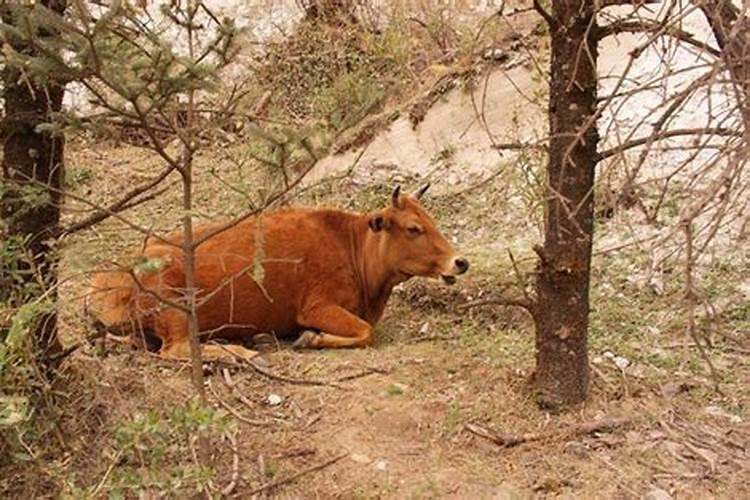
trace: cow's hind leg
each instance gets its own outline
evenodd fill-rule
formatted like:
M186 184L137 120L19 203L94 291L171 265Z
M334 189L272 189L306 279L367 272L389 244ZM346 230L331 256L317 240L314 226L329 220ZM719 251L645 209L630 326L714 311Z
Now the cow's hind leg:
M185 314L174 309L170 309L162 312L154 332L162 339L162 346L159 354L163 359L180 360L189 360L191 356L188 325ZM238 345L201 345L202 359L211 360L236 361L240 360L249 361L260 353Z
M372 344L374 339L371 326L365 321L341 307L336 305L328 305L324 306L318 306L304 312L297 318L300 325L321 331L317 334L309 331L303 333L294 345L300 347L325 348L364 347Z

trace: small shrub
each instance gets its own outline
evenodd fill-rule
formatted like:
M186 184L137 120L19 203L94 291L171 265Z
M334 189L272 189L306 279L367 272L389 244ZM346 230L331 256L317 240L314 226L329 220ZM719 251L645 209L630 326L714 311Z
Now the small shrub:
M132 495L140 495L149 490L167 491L176 496L208 491L207 486L216 473L210 464L196 464L193 457L198 436L203 436L209 440L233 429L234 422L224 413L202 405L196 398L183 405L167 411L152 410L137 415L131 420L122 423L114 430L114 447L110 452L114 468L99 489L109 492L110 498L122 498Z

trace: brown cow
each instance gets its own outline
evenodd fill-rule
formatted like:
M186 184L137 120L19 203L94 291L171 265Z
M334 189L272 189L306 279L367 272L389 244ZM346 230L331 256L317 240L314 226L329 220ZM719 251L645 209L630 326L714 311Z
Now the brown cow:
M387 208L367 215L330 209L283 209L244 221L209 238L197 247L195 258L195 279L197 291L197 314L202 337L238 338L264 332L285 336L302 332L295 344L299 347L358 347L373 343L373 325L379 320L394 286L415 276L439 278L451 284L470 267L467 260L459 256L418 202L426 187L413 196L401 196L397 187ZM189 338L186 313L168 303L180 303L185 285L180 234L163 241L148 241L142 253L141 263L132 269L100 273L94 278L88 308L100 326L111 332L128 333L137 338L151 333L161 341L160 355L167 358L188 358ZM237 345L204 345L203 352L207 358L225 358L233 356L249 359L258 353ZM216 230L218 225L197 228L196 239Z

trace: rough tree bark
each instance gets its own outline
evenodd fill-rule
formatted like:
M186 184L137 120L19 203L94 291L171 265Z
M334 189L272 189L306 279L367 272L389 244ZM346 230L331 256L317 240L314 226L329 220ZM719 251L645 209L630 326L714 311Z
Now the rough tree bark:
M5 188L0 203L0 215L5 221L10 235L17 235L28 239L27 249L33 258L33 264L53 299L57 280L56 261L56 238L59 232L61 193L64 178L63 165L64 140L61 136L35 130L39 124L50 122L50 115L61 110L64 88L64 84L51 79L43 86L29 80L15 67L5 66L2 73L4 105L4 116L1 124L3 141L2 182ZM61 348L57 338L57 317L54 311L39 319L34 338L38 353L44 360ZM41 4L60 14L64 12L67 4L66 0L43 0ZM22 41L12 38L7 40L16 51L26 54L33 54L33 49ZM46 198L43 202L24 195L24 188L42 191ZM3 23L14 23L7 7L1 7Z
M589 287L593 229L593 189L598 137L595 120L597 89L596 63L597 59L597 44L594 34L594 0L552 0L552 15L546 13L539 4L535 5L548 22L551 33L551 64L549 109L550 137L545 206L545 239L543 247L536 247L539 258L534 312L536 331L536 368L534 379L538 403L543 407L555 410L583 401L588 397L589 373L587 350L587 335L589 316Z

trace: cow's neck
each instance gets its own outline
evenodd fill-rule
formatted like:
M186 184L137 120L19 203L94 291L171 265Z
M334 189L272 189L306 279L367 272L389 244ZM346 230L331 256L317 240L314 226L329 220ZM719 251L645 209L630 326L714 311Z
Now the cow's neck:
M375 233L369 229L367 221L364 217L355 233L358 241L358 254L355 260L357 262L360 285L362 289L362 306L364 310L363 319L373 324L379 320L383 313L385 306L394 286L403 280L400 274L387 268L383 232Z

